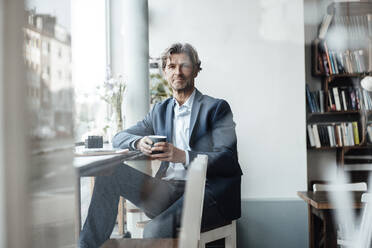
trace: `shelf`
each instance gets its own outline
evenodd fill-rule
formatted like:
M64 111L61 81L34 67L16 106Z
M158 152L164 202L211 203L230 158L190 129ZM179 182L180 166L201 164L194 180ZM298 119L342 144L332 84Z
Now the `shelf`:
M361 145L357 146L350 146L334 147L322 147L318 148L314 147L308 147L308 150L329 150L346 149L371 149L372 147L372 145L368 146Z
M351 110L349 111L334 111L320 112L308 113L309 116L326 115L334 115L351 114L361 114L361 111L357 110ZM371 112L372 114L372 111L370 111Z
M359 77L366 76L371 74L371 72L366 72L362 73L350 73L344 74L346 73L340 74L333 74L329 75L318 73L314 73L315 76L319 76L323 77L334 78L351 77Z

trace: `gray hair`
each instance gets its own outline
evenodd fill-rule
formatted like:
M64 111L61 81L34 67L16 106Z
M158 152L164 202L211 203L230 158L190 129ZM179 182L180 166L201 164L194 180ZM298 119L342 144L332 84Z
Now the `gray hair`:
M161 57L162 63L162 69L164 70L166 66L167 61L170 57L172 54L176 54L185 53L190 59L192 63L194 72L198 72L203 69L201 67L201 62L199 59L198 54L194 47L188 43L174 43L164 51Z

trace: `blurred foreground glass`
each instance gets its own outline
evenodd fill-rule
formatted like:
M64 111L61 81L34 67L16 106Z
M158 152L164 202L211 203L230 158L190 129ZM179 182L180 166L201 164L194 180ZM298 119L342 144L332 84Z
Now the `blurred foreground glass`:
M26 66L27 86L28 119L30 123L29 136L31 140L31 162L24 166L30 166L30 173L29 190L32 209L31 219L32 225L32 247L71 247L75 245L74 234L74 173L72 165L73 153L73 105L74 107L71 66L71 40L69 23L70 15L70 0L61 1L57 4L47 1L29 0L25 2L27 22L23 29L24 39L24 61Z

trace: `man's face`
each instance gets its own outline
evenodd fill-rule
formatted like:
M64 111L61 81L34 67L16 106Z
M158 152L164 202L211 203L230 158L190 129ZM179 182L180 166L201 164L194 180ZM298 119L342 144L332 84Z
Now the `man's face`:
M194 79L197 75L197 72L194 72L192 64L190 58L184 52L179 54L172 54L168 59L164 71L165 78L168 82L173 90L178 91L183 90L192 89L194 85Z

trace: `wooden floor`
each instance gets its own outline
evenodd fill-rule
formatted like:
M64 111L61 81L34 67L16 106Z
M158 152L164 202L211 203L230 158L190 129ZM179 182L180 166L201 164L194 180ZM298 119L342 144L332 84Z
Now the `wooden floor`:
M177 248L178 239L111 239L104 243L104 245L100 248L151 248Z
M101 248L143 248L147 247L156 248L177 248L177 239L111 239L106 242L105 243ZM225 248L224 242L224 238L210 243L206 245L206 248Z

